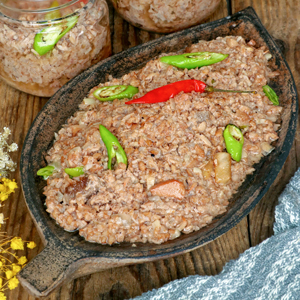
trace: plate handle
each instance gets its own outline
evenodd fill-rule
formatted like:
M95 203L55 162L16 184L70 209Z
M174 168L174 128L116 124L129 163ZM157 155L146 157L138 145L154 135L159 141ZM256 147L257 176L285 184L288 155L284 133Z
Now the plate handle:
M62 244L58 241L54 242L49 241L43 251L41 252L34 258L22 269L18 275L18 278L21 284L33 295L37 297L47 296L51 292L57 287L63 283L63 281L78 269L80 265L80 260L84 258L84 256L80 255L76 249L69 248L67 244Z

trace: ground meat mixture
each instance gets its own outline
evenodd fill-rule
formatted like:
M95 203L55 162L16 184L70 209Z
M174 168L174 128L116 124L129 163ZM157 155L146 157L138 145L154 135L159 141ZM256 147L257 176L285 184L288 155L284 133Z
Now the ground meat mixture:
M114 7L122 17L136 26L145 30L160 32L171 32L190 27L199 23L210 16L215 11L221 0L188 0L190 1L182 0L111 0Z
M119 79L112 78L102 86L109 85L130 84L139 88L136 98L155 88L180 80L191 79L198 79L218 88L246 90L256 90L257 94L211 93L181 93L165 103L125 105L127 99L108 102L100 102L93 97L93 89L80 106L79 110L55 136L55 142L47 157L48 163L56 166L56 171L48 178L45 190L47 210L60 226L69 231L79 230L79 234L89 241L105 244L119 243L123 241L161 243L200 229L210 223L214 217L225 212L230 199L244 180L247 174L253 173L253 165L272 150L271 143L277 139L278 123L282 108L273 105L263 92L261 87L278 74L267 67L269 55L264 48L256 48L254 40L246 43L242 37L229 36L211 41L202 41L188 48L187 52L209 51L230 54L224 61L199 69L183 70L167 65L158 59L150 61L141 69L130 73ZM220 173L219 164L228 157L223 137L223 130L227 124L233 124L243 129L244 142L241 162L237 162L229 158L229 174ZM100 123L116 136L127 154L128 168L124 163L116 164L112 171L107 168L108 157L106 148L100 136L99 129ZM64 172L64 168L84 166L84 175L72 179Z

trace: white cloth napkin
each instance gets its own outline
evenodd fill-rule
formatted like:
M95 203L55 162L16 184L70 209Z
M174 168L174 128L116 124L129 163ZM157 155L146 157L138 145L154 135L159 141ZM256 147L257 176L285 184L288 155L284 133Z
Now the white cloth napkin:
M236 260L229 261L224 267L223 271L219 274L214 276L202 276L196 275L173 281L156 290L153 290L136 297L135 300L165 300L174 299L178 300L197 299L213 300L217 299L228 300L248 300L259 299L264 300L268 299L275 300L277 299L286 300L300 299L300 168L289 183L279 198L279 202L275 210L274 236L269 238L258 245L247 250Z

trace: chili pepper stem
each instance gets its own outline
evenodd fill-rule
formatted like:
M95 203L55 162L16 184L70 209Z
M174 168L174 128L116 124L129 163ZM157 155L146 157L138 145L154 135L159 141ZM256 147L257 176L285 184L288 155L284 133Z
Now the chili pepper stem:
M255 94L258 92L254 91L250 91L236 90L227 90L214 88L213 86L208 86L208 84L205 88L205 91L208 92L223 92L240 93L248 93Z

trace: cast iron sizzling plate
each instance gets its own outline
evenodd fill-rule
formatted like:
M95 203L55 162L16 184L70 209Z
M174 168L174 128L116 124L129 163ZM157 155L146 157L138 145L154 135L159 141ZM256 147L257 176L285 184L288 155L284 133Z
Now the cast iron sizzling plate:
M281 169L287 157L292 145L296 129L298 105L297 92L290 70L280 50L261 23L254 10L250 7L232 16L178 32L138 46L113 56L101 62L87 70L72 80L59 90L46 104L35 119L28 133L23 146L20 166L23 192L29 210L45 244L45 249L32 260L19 274L20 281L32 293L36 296L44 296L48 294L64 280L73 278L108 268L166 258L190 251L215 239L226 232L244 218L267 191ZM109 74L115 77L120 77L132 70L140 68L146 62L160 54L180 50L201 39L208 40L227 35L240 35L249 40L254 39L259 46L267 46L273 56L270 63L272 69L280 71L280 75L268 83L279 94L280 104L285 107L282 117L282 125L275 150L256 165L256 171L247 177L235 196L231 200L226 213L214 219L212 223L199 231L187 235L183 235L176 239L159 245L147 243L143 244L137 243L135 247L128 243L110 246L86 242L77 232L69 233L59 227L46 211L44 203L45 198L42 193L45 182L36 175L37 170L46 165L44 157L52 144L54 135L66 121L77 110L78 106L91 88L102 82L106 82Z

